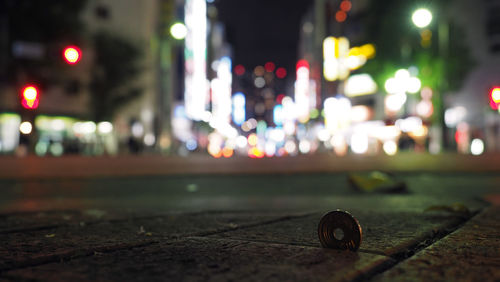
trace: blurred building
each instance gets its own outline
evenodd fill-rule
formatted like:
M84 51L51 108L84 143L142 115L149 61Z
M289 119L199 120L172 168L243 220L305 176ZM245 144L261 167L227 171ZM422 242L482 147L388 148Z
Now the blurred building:
M23 145L19 154L25 154L28 149L32 152L38 145L38 150L44 154L52 150L53 154L58 155L62 153L62 142L69 136L74 138L70 128L77 120L85 120L88 115L88 97L87 93L88 75L92 63L91 56L87 56L88 45L75 42L76 36L68 36L66 40L48 41L41 36L46 36L51 32L46 30L38 36L36 29L39 18L53 12L50 7L46 10L36 10L40 3L36 3L32 6L25 2L2 1L0 9L0 49L1 53L0 70L0 153L13 153L19 148L19 144ZM78 64L71 65L64 62L63 51L66 46L78 44L84 55L78 58ZM23 91L31 87L36 102L25 107L21 106L24 101ZM17 15L16 4L23 6L28 11L35 9L35 14L28 20ZM60 30L64 29L64 23L61 23ZM74 26L67 29L74 30ZM69 17L74 15L70 12Z
M0 13L0 32L2 57L7 59L0 64L3 71L0 81L0 152L11 153L17 150L19 143L30 142L30 149L41 155L50 154L50 146L58 145L55 156L64 153L85 153L89 154L116 153L120 151L127 151L126 144L132 136L139 147L151 148L157 143L158 125L162 108L157 106L164 96L171 95L171 89L162 89L160 81L168 79L159 75L159 18L166 17L170 25L175 18L176 3L172 1L165 1L170 8L163 12L159 10L160 1L147 1L131 0L127 1L89 0L84 9L79 15L86 27L79 36L80 40L67 40L58 44L77 45L81 53L78 63L73 65L63 65L61 53L52 47L29 41L13 41L8 33L8 23L12 24L11 15ZM120 107L114 117L100 126L92 122L92 106L90 98L92 73L96 71L94 64L96 55L91 36L99 32L107 32L128 41L138 49L141 56L139 77L133 82L140 90L138 97ZM41 83L28 72L20 72L8 79L5 70L8 61L18 57L28 62L62 65L60 74L49 68L44 72L38 72L45 76ZM39 98L36 109L27 110L22 107L20 98L23 86L32 84L37 86ZM20 125L24 120L31 122L33 128L26 134L20 133ZM167 35L168 30L160 30ZM162 64L172 64L168 60ZM119 143L126 147L119 148ZM168 112L164 118L169 119ZM74 34L68 37L79 37Z
M452 140L461 134L467 136L463 142L467 142L466 146L468 153L470 143L476 138L483 140L486 146L486 151L500 151L500 116L499 112L491 109L489 102L491 88L500 86L500 36L500 24L498 15L500 11L500 3L496 1L485 1L473 2L460 0L450 7L450 16L462 26L465 32L463 40L468 45L474 64L463 82L463 87L455 93L450 93L447 102L447 116L445 113L445 120L451 132L448 138Z
M128 40L138 48L141 54L142 60L140 64L140 75L135 82L141 90L139 97L128 103L119 110L113 121L116 135L120 143L125 144L130 137L134 138L141 146L152 147L156 143L155 126L155 119L158 114L157 102L158 98L158 72L157 67L158 63L157 44L157 32L159 15L158 8L160 1L154 0L150 1L130 0L119 1L107 0L89 0L86 11L83 16L88 28L89 33L103 31L115 34Z

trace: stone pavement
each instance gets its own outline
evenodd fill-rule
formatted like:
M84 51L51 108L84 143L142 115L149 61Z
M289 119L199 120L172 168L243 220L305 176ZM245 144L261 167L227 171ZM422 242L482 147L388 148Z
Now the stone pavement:
M34 280L49 281L206 281L242 280L247 281L287 281L322 280L341 281L364 280L453 280L500 281L500 206L490 206L480 201L464 203L473 208L470 215L449 213L444 211L427 212L401 209L395 210L357 208L349 210L359 221L363 229L363 241L359 250L355 252L321 248L317 235L317 225L324 211L307 212L239 211L170 212L157 214L113 212L99 209L2 213L0 217L0 280L13 281Z

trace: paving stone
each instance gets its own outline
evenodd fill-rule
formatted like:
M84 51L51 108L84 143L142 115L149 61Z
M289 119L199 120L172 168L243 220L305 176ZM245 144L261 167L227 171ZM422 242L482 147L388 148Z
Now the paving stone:
M360 249L361 252L372 252L391 256L398 255L405 255L421 242L458 225L465 220L461 217L440 214L417 212L385 212L360 210L350 212L359 221L363 231L363 237ZM317 226L323 214L319 213L310 216L283 221L270 224L238 229L222 233L214 234L213 237L287 244L320 247L317 231Z
M446 280L469 281L500 281L500 206L494 206L473 218L461 228L438 241L402 263L375 278L376 281L400 280L442 281Z
M101 220L108 220L131 217L131 215L125 212L120 214L98 209L88 209L84 210L55 210L32 212L17 212L0 214L0 234L2 234L25 231L47 229L67 225L78 224L81 222L93 222Z
M163 216L140 218L132 218L125 220L111 220L94 222L90 224L83 222L46 229L0 234L0 270L7 269L33 263L32 261L44 261L54 258L84 254L90 252L94 249L111 248L117 246L142 244L162 239L180 237L191 235L200 235L234 229L243 226L276 220L289 217L282 214L250 213L229 213L207 212L208 213L185 214L175 214Z
M161 243L138 248L134 248L108 253L103 253L67 261L47 264L3 273L3 278L18 280L33 279L51 281L89 280L102 281L213 281L305 281L313 280L348 281L362 277L366 273L387 263L394 263L391 258L379 255L301 246L297 246L210 238L192 237L177 241Z

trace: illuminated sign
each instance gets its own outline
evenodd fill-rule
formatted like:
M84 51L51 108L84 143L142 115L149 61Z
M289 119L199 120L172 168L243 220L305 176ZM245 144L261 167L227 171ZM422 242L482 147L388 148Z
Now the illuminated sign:
M206 54L207 48L206 46L207 30L206 4L205 0L186 0L185 5L185 23L187 30L185 41L185 65L185 110L187 115L190 119L199 120L203 119L208 101L208 85L206 73Z
M361 96L362 95L374 94L377 90L377 86L375 82L369 74L356 74L358 75L353 75L348 78L345 83L344 90L345 95L349 97Z
M347 38L343 37L337 38L331 36L324 39L323 44L323 56L324 60L323 65L323 75L327 81L343 80L347 78L351 70L354 70L359 68L366 63L366 60L375 57L375 48L373 44L368 44L358 47L349 48L349 42Z

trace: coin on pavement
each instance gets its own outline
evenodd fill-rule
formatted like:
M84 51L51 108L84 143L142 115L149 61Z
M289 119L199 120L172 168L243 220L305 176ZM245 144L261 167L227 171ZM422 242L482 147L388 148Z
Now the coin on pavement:
M360 246L362 239L362 230L358 221L350 213L343 211L337 210L326 213L321 219L318 226L318 234L321 244L324 248L345 249L356 251Z

